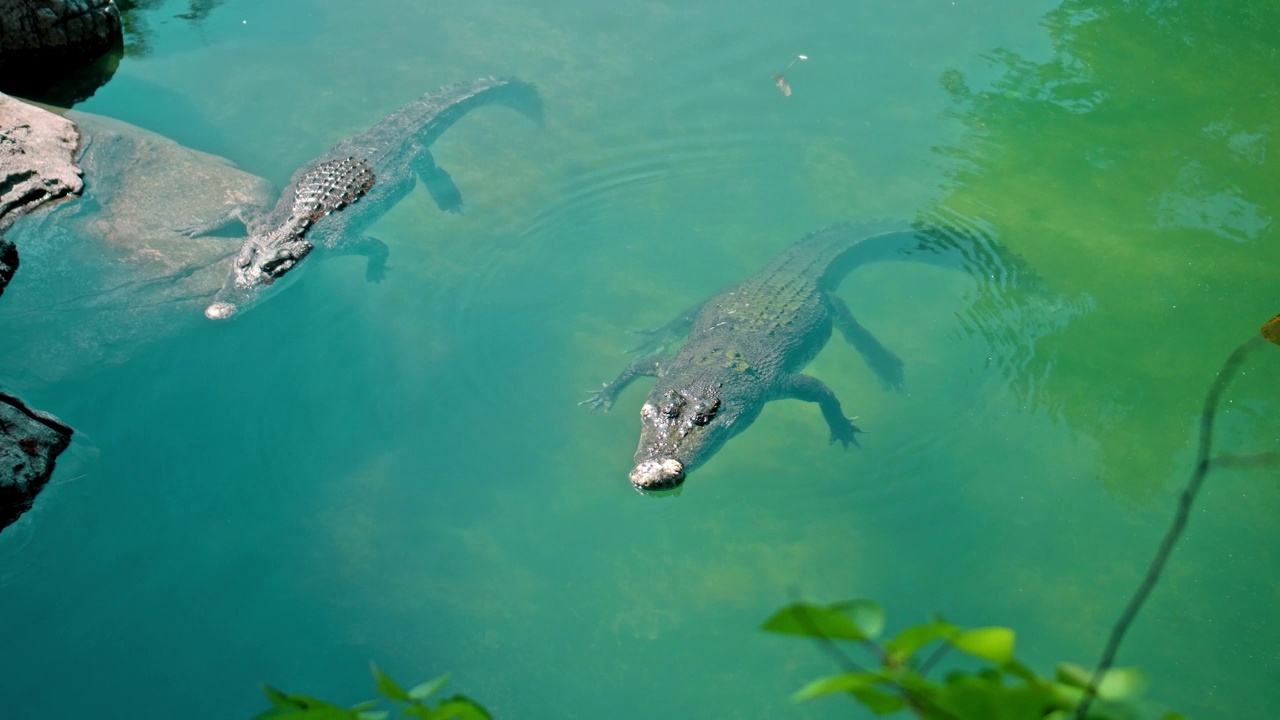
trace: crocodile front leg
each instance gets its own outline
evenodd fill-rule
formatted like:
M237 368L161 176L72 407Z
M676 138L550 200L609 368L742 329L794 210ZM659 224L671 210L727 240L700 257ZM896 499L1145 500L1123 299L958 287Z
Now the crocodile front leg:
M436 165L433 156L427 148L420 144L415 144L411 161L411 165L415 173L422 182L439 209L446 212L461 214L463 210L463 203L460 190L446 171Z
M247 236L250 228L266 214L267 210L261 206L247 203L233 205L221 215L210 221L180 228L175 228L177 232L192 238L208 235L219 231L237 222L244 226Z
M592 409L602 408L607 411L611 408L619 394L632 382L640 376L660 377L674 357L670 355L654 355L634 360L626 366L620 374L612 382L604 384L600 390L589 391L589 398L578 404L590 404Z
M644 338L639 344L627 351L627 354L654 354L663 352L675 341L686 336L704 305L705 301L688 308L675 319L660 327L644 330L632 330L631 334Z
M386 262L389 252L388 246L381 240L368 235L362 235L351 239L343 238L330 250L333 255L359 255L367 258L366 273L366 279L370 282L379 282L385 278L386 270Z
M778 396L784 399L795 399L818 404L831 432L830 442L840 441L846 449L850 444L857 446L856 433L863 432L845 416L840 403L832 391L825 383L809 375L798 373L794 373L781 378L779 385Z
M839 329L847 342L859 352L877 377L884 389L901 391L905 388L903 365L901 359L884 345L856 320L843 300L834 294L829 292L823 294L824 302L830 313L835 327Z

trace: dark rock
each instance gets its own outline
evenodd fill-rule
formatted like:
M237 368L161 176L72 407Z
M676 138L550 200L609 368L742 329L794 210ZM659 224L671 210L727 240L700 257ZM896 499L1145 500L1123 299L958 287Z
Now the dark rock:
M28 408L20 399L0 392L0 531L11 524L28 510L53 473L57 458L69 445L73 430L54 416Z
M192 239L175 230L219 218L228 205L242 203L269 204L276 198L268 181L240 170L227 160L184 147L164 137L112 119L70 111L84 138L84 149L77 159L85 174L85 195L76 203L63 203L25 218L7 234L22 249L22 269L0 307L0 338L22 338L20 343L0 345L0 378L22 377L53 381L77 369L128 359L139 344L169 336L182 328L206 322L202 311L222 284L242 240L216 237Z
M12 278L18 267L19 261L16 246L0 237L0 295L3 295L4 289Z
M117 59L123 45L122 23L118 9L112 0L0 0L0 90L29 97L49 98L45 91L54 86L65 84L65 80L106 55L115 54Z

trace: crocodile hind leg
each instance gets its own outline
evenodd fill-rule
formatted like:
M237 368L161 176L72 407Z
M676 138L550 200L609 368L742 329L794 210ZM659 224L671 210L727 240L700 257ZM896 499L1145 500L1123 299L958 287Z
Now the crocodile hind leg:
M612 382L604 384L600 390L589 391L589 397L579 404L590 404L592 409L602 408L607 410L611 408L619 394L632 382L637 378L643 376L660 377L665 368L674 358L670 355L653 355L634 360L626 366L620 374Z
M422 182L439 209L443 211L458 214L463 213L463 203L460 190L447 172L435 164L434 158L428 149L420 144L415 144L412 155L411 164L415 173Z
M779 397L786 399L795 399L818 404L831 432L830 442L841 442L846 449L851 444L858 446L855 434L862 431L843 413L841 405L831 389L820 380L806 374L794 373L780 378Z
M267 210L260 206L246 203L233 205L227 209L224 213L209 221L175 229L179 233L194 238L215 233L237 222L244 226L247 235L249 233L249 229L266 214Z
M824 302L830 313L835 327L839 329L847 342L860 353L886 390L896 390L901 391L905 388L903 363L899 357L886 347L856 320L843 300L832 293L824 293Z
M386 270L386 262L389 252L388 246L381 240L368 235L362 235L349 239L343 239L332 247L330 253L334 255L359 255L367 258L366 273L366 279L370 282L379 282L385 278Z

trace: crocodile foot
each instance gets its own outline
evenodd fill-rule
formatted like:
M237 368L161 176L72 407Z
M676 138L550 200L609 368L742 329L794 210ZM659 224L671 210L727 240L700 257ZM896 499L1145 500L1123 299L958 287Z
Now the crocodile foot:
M850 444L856 447L861 447L856 438L856 434L863 432L850 420L847 417L844 422L838 427L832 426L832 432L829 443L840 442L846 450Z
M602 409L607 411L613 406L615 399L614 394L610 390L609 384L605 382L600 390L588 391L588 398L580 402L579 405L590 405L590 410Z

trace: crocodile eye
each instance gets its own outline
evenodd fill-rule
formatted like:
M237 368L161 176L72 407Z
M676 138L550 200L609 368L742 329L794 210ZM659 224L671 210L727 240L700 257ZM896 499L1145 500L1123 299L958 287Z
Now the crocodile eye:
M292 258L278 258L267 262L263 266L262 271L273 278L278 278L292 268L295 263Z
M675 403L667 403L662 406L661 411L664 416L669 419L674 419L679 416L681 407Z
M716 415L720 406L720 402L718 398L707 408L696 415L693 421L695 425L702 426L706 426Z

